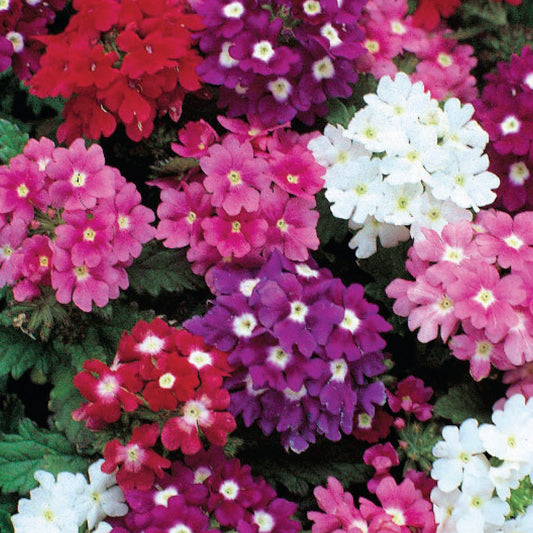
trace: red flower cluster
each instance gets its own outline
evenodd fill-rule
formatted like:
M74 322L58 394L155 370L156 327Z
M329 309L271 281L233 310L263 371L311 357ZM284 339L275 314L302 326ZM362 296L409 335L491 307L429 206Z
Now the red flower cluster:
M187 3L183 0L157 0L152 2L108 0L74 0L73 5L78 12L72 17L64 31L57 35L39 38L48 47L41 60L41 70L29 80L32 93L40 97L59 96L69 99L63 113L65 121L58 129L57 136L59 140L71 140L82 135L95 139L101 135L110 136L115 130L117 122L123 122L128 136L136 142L152 133L154 117L168 113L174 122L179 119L185 93L198 90L201 84L195 70L201 59L196 50L192 49L192 32L203 28L198 16L187 12Z
M95 359L84 362L84 370L74 377L74 384L88 402L72 413L75 420L86 420L87 427L96 431L119 419L122 412L138 411L142 420L144 411L151 411L149 418L153 420L153 413L160 413L164 424L161 432L158 424L144 425L134 430L131 440L124 446L116 438L105 446L106 467L111 471L122 464L116 479L124 487L150 488L154 474L160 476L161 458L156 457L151 449L160 433L163 445L170 450L180 449L185 454L194 454L202 448L200 433L212 444L223 446L226 442L226 437L236 426L234 419L226 410L230 401L229 393L222 388L223 377L229 375L226 353L207 346L201 339L183 330L177 330L167 325L163 320L156 318L150 323L139 321L130 334L123 334L114 362L110 367Z
M62 10L67 0L48 0L47 2L22 0L4 0L0 5L0 72L5 71L12 65L14 74L24 80L29 78L39 67L39 59L43 46L35 37L47 33L47 25L54 21L56 12Z

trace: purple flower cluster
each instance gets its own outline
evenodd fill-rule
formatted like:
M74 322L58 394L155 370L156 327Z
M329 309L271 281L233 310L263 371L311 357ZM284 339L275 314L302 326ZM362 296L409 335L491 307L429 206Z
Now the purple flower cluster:
M227 361L237 368L226 384L231 394L230 412L235 415L242 414L246 427L256 421L266 435L278 431L285 448L298 452L305 450L318 434L335 441L352 432L354 413L362 410L373 416L375 404L382 405L386 399L382 382L370 380L384 371L382 350L386 344L380 334L391 327L377 312L377 306L366 302L362 285L354 284L347 288L326 269L317 269L315 264L291 262L276 251L257 272L228 265L213 268L213 283L217 300L204 317L195 317L184 324L185 328L205 338L206 342L231 353Z
M47 25L54 21L56 12L62 10L67 0L49 0L45 2L38 0L5 0L0 3L0 72L5 71L12 65L15 74L22 80L28 79L31 75L39 69L39 60L43 46L37 36L47 34Z
M226 459L221 448L216 447L185 458L185 463L174 461L171 474L165 474L150 491L126 490L124 494L131 511L122 519L113 521L119 525L113 528L112 533L161 533L165 531L193 531L197 533L220 533L220 529L213 529L213 517L224 529L229 528L239 533L298 533L301 529L300 523L290 518L297 508L296 504L277 497L276 491L261 478L253 478L249 465L241 465L238 459Z
M509 63L502 62L498 63L496 72L487 75L481 99L475 102L477 120L490 135L489 155L491 163L490 170L500 176L501 184L497 192L499 205L511 212L533 208L533 190L531 176L533 169L533 50L527 45L522 51L520 56L513 55Z
M275 0L266 4L257 0L216 0L205 2L195 0L191 3L207 28L200 33L200 48L207 57L197 70L204 82L220 86L219 106L228 108L228 116L248 115L261 117L265 125L287 122L296 116L311 124L315 115L324 116L327 112L326 99L330 97L347 97L353 92L349 84L358 81L353 61L365 52L361 44L363 34L357 23L366 0L346 0L342 3L335 0Z

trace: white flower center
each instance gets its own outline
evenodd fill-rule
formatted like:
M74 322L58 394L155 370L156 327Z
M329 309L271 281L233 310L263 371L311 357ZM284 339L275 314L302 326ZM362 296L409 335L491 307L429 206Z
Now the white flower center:
M189 362L198 369L200 369L204 366L208 365L212 365L212 358L210 354L199 350L193 350L190 354L188 358Z
M283 390L283 392L286 398L291 401L298 401L307 394L307 391L305 385L301 385L303 386L298 390L300 391L294 391L288 387Z
M156 505L160 505L168 507L168 500L172 497L178 495L178 490L174 487L167 487L166 489L162 489L157 491L154 495L154 501Z
M532 72L528 74L527 75L524 79L524 83L531 89L533 89L533 72Z
M28 196L29 192L29 190L25 184L21 184L16 190L19 197L23 198Z
M446 68L452 65L453 63L453 57L448 54L442 52L438 54L437 61L442 67Z
M490 342L486 341L477 341L476 344L476 348L475 357L481 359L487 359L489 358L493 348L493 346Z
M237 65L239 61L233 58L229 52L229 48L235 43L227 41L222 44L221 51L219 55L219 63L222 67L227 68L231 68Z
M10 4L10 0L0 0L0 11L4 11L8 9L9 9Z
M474 298L474 300L481 304L484 309L488 309L496 300L492 292L488 289L482 288Z
M253 48L252 57L253 57L267 63L271 60L275 53L271 43L267 40L263 40L256 43Z
M267 361L281 369L284 370L290 361L292 356L286 352L280 347L276 346L269 349L269 354L267 358Z
M443 260L459 264L462 260L464 256L462 249L458 248L451 247L447 245L443 255Z
M342 359L338 359L330 362L330 371L332 375L331 379L332 381L343 382L348 372L348 367L346 362Z
M267 533L271 532L274 526L275 522L273 516L268 513L264 511L256 511L254 514L254 520L253 518L254 523L258 526L258 533Z
M303 5L304 12L308 15L312 16L318 14L320 14L322 10L321 9L320 2L316 0L306 0Z
M503 134L505 135L509 134L516 133L520 130L521 124L517 117L513 115L509 115L500 123L500 127Z
M183 417L186 423L192 426L197 424L198 421L202 422L209 415L208 411L203 403L199 401L195 400L190 400L183 406Z
M270 81L267 85L267 87L271 92L275 100L279 102L284 102L289 96L291 92L292 88L291 84L284 78L280 77L275 80Z
M234 318L233 323L233 330L236 335L240 337L250 337L257 324L257 321L254 315L250 313L244 313L239 316Z
M400 21L396 20L390 22L392 32L398 35L402 35L406 33L406 28Z
M530 177L530 173L528 168L524 162L520 161L512 164L509 168L509 178L512 183L516 185L523 185L526 180Z
M176 377L171 373L166 373L159 377L159 386L164 389L171 389L176 381Z
M328 22L322 26L320 32L322 36L328 39L329 43L332 48L342 44L342 40L339 37L338 31Z
M343 319L339 325L342 328L347 330L353 334L358 328L360 324L360 320L357 316L353 311L349 309L345 309L344 315Z
M335 70L332 62L330 58L327 56L323 58L314 62L312 66L313 75L317 81L324 79L328 79L333 78L335 74Z
M504 239L503 239L506 244L510 247L516 250L517 250L523 246L524 242L517 236L513 234L511 234L511 235Z
M12 43L13 47L15 53L21 53L24 48L24 40L23 35L19 33L14 31L11 31L6 34L6 39L10 41Z
M128 229L130 225L129 217L128 217L125 215L119 215L117 220L119 228L122 230Z
M304 323L307 315L310 309L302 302L298 301L295 301L290 303L291 311L289 317L292 320L299 323Z
M403 513L400 509L392 508L388 508L384 510L392 517L392 521L397 525L400 526L404 526L406 523L405 517Z
M174 526L167 531L170 533L194 533L189 527L184 524L179 524Z
M223 13L226 18L240 18L245 11L244 7L242 3L237 1L235 1L226 5L223 9Z
M380 49L380 46L378 41L370 39L366 39L363 44L369 53L373 54L377 53Z
M143 341L137 345L137 350L145 354L152 355L156 355L161 351L165 344L164 340L154 335L147 335Z
M239 290L244 296L249 297L252 295L254 289L260 281L260 279L258 278L254 278L252 279L242 280L239 286Z
M86 266L84 265L80 265L82 266L78 266L73 269L73 272L78 282L83 281L89 278L90 276L89 272Z
M202 467L197 468L194 473L194 484L198 484L202 483L212 475L212 471L207 467Z
M219 493L220 493L228 500L235 500L239 493L239 485L235 481L231 480L227 480L222 483L219 489Z
M319 272L318 271L311 268L308 265L304 264L299 264L296 266L296 270L299 275L306 278L318 278L319 274Z

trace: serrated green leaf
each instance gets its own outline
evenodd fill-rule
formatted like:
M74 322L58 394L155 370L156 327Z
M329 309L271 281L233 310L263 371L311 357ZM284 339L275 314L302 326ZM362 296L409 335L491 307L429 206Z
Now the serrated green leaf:
M491 410L490 405L487 405L476 384L472 383L464 383L451 388L446 395L439 398L435 404L434 413L453 422L455 424L459 424L468 418L475 418L481 423L490 422L491 414Z
M23 495L36 486L36 482L33 476L35 471L41 469L56 474L62 471L77 472L86 470L88 463L88 459L80 456L75 452L66 437L62 434L39 428L29 419L24 419L19 422L18 434L1 434L0 449L0 490L9 493L17 492Z
M28 134L24 133L14 124L4 119L0 119L0 158L5 164L13 157L21 153L29 138Z
M333 125L341 124L345 129L348 125L354 114L354 107L352 106L347 107L341 100L337 99L332 99L328 101L328 114L326 117L327 122Z
M78 422L73 420L71 415L72 411L80 406L83 400L82 396L73 384L73 377L77 372L71 367L62 366L58 368L52 377L52 381L53 387L50 393L50 398L49 407L53 414L53 421L58 430L64 433L69 441L76 446L76 450L89 453L89 449L94 440L94 436L85 426L83 422Z
M16 432L20 421L24 416L24 405L17 395L13 394L8 394L4 395L0 395L0 432L11 433Z
M184 249L177 250L164 248L159 241L153 240L145 246L141 255L128 269L128 273L131 289L140 294L147 293L154 297L159 296L163 291L176 292L181 292L185 290L196 290L204 286L203 279L192 273L189 263L186 258L186 253Z
M32 339L23 333L11 327L0 327L0 376L11 374L14 379L19 379L23 373L34 366L44 373L42 374L47 374L57 361L55 354L49 350L42 344Z

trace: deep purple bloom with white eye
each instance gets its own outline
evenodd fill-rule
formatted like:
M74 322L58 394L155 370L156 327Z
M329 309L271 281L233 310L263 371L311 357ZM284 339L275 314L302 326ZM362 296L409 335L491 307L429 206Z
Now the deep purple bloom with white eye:
M184 323L186 328L220 349L232 350L228 361L237 369L225 384L231 396L230 410L234 416L242 414L246 427L256 422L266 435L277 431L284 446L298 452L304 451L318 434L335 441L352 432L354 414L361 411L373 415L375 406L386 402L383 384L373 379L385 370L381 349L385 345L380 333L389 329L388 324L377 315L377 308L364 300L362 287L355 285L347 288L326 269L318 269L315 263L294 263L275 251L267 262L257 270L247 270L228 265L213 268L213 286L217 294L216 301L204 317L197 317ZM358 322L350 322L350 328L337 333L346 317L346 308L358 313Z

